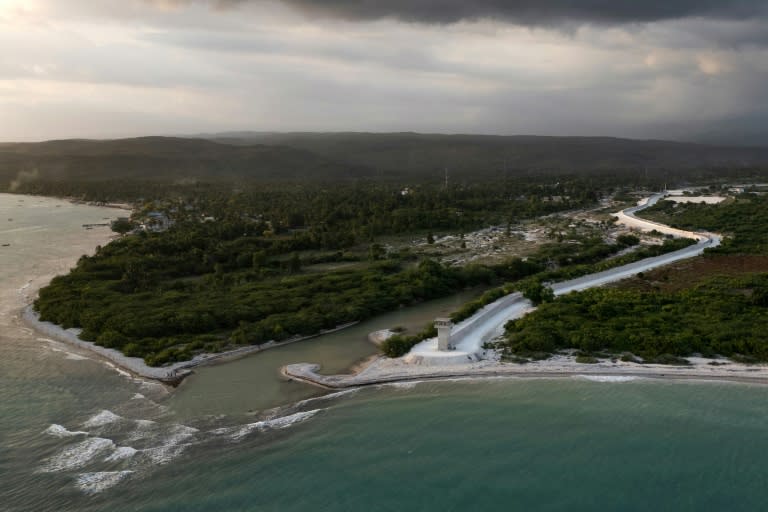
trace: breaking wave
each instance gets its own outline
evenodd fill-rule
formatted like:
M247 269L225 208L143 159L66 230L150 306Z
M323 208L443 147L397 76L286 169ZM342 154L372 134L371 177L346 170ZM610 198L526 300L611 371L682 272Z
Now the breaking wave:
M105 361L102 363L109 368L113 370L119 374L132 380L134 379L133 375L132 374L113 364L109 362Z
M594 382L611 383L629 382L630 381L638 380L640 378L633 376L618 376L596 375L578 375L578 378Z
M97 494L119 483L134 473L134 471L127 470L125 471L93 472L79 474L76 479L76 487L86 494L90 495Z
M88 433L83 431L71 431L67 429L63 426L58 424L51 424L43 433L59 438L63 438L81 435L88 435Z
M424 381L409 381L386 383L376 386L382 388L387 388L405 389L405 390L414 388L419 384Z
M335 399L344 396L358 392L362 388L351 388L348 389L321 396L307 399L299 401L292 406L295 408L300 408L307 405L315 402Z
M94 437L63 449L60 452L49 459L42 469L43 472L55 472L75 469L83 466L89 463L93 458L107 450L114 450L115 446L114 442L109 439Z
M288 428L293 425L307 420L319 413L323 409L317 409L309 411L299 412L286 416L256 422L240 426L220 428L211 431L212 434L226 436L233 440L238 441L242 439L255 431L261 431L276 430Z
M137 449L127 446L119 447L114 450L115 451L103 460L106 462L111 462L129 459L130 458L137 453Z
M142 454L155 464L165 464L176 458L189 446L194 443L190 442L200 430L194 428L178 424L172 426L171 430L165 437L161 445L140 450Z
M98 427L117 422L123 419L122 417L108 410L102 410L102 411L94 415L90 418L84 423L83 422L83 427L87 428L91 428Z

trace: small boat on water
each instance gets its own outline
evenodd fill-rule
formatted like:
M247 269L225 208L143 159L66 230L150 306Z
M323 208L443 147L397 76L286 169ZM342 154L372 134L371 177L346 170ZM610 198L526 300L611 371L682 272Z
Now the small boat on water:
M10 243L6 243L2 244L2 247L6 247L10 246Z

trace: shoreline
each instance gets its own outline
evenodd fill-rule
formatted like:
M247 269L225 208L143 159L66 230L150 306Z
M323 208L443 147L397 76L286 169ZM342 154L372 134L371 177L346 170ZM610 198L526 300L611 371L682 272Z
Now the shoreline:
M593 365L564 362L560 355L546 361L532 362L525 365L500 362L495 354L484 350L482 358L465 361L443 361L436 365L426 361L422 364L412 364L403 358L391 359L378 355L359 362L350 369L351 374L323 375L318 373L319 365L304 363L287 365L280 369L281 374L290 379L329 389L339 389L377 384L441 378L479 378L504 376L519 377L543 376L562 377L581 375L624 377L639 377L736 380L768 382L768 367L758 368L728 363L718 366L706 365L713 360L690 367L675 367L626 363L607 365L603 362ZM126 356L117 350L103 347L80 339L78 329L64 329L57 325L39 320L30 303L22 309L21 317L27 325L42 334L96 354L134 375L158 381L175 387L192 374L195 367L216 364L243 357L261 351L305 340L344 329L358 322L346 324L308 336L296 337L280 342L271 341L257 346L246 346L215 354L206 353L196 355L192 360L161 367L151 367L145 364L142 358ZM368 334L369 341L377 345L393 334L388 328ZM653 203L657 197L652 196L637 206L622 211L634 217L633 213ZM686 232L696 238L709 238L703 234ZM473 323L477 313L464 322ZM571 281L582 281L584 277ZM561 294L567 290L558 290Z
M35 198L56 199L76 205L82 205L98 207L124 210L132 213L136 206L131 203L103 202L85 200L70 196L48 195L23 193L23 192L5 191L0 193L23 197Z
M162 367L152 367L145 364L142 358L125 356L120 350L103 347L94 343L83 340L78 337L80 329L66 329L56 324L40 320L38 315L34 310L31 303L22 308L20 316L24 324L40 334L98 355L135 376L155 380L174 387L178 386L185 378L192 374L194 368L216 364L238 359L262 351L303 341L342 330L353 326L360 322L352 322L345 324L307 336L294 337L280 342L270 341L261 345L245 346L219 353L205 353L196 355L193 359Z
M688 358L691 364L684 366L634 363L606 360L593 364L576 363L573 356L558 355L547 360L529 362L525 364L487 360L469 364L424 367L407 363L399 359L380 357L371 361L358 371L350 374L324 375L318 373L320 366L316 364L302 363L287 365L281 369L281 373L288 378L325 389L338 390L360 387L430 380L464 379L523 378L564 378L579 377L622 381L626 379L693 380L722 381L768 385L768 364L748 365L721 359L710 359L698 357Z
M512 293L482 308L452 329L452 338L457 339L455 352L438 351L436 338L425 340L413 347L409 353L400 358L391 359L383 357L373 360L358 371L350 374L324 375L317 372L321 369L317 364L301 363L283 366L281 373L288 378L329 389L342 389L352 387L430 379L499 377L504 376L527 377L535 376L564 377L578 375L613 377L640 377L735 380L768 383L768 365L753 367L728 361L690 357L691 366L673 366L621 362L615 359L594 364L580 364L570 355L557 355L543 361L528 362L524 365L501 362L497 352L482 349L483 343L500 334L500 329L509 319L521 317L531 311L530 304L520 293ZM621 280L640 271L663 266L678 260L698 256L705 248L720 245L720 235L681 230L636 217L635 213L653 205L667 193L657 193L614 215L619 222L631 228L646 230L655 229L676 236L683 236L696 240L697 244L664 255L648 258L612 269L552 284L556 296ZM386 331L378 331L368 336L372 341L385 335Z

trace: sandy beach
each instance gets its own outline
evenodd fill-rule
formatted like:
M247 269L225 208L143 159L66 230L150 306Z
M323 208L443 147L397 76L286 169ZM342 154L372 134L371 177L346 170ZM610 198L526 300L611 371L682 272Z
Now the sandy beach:
M142 358L125 356L121 351L100 346L92 342L85 341L79 338L80 329L65 329L51 322L41 321L31 305L27 305L22 312L22 319L26 325L41 334L91 352L108 360L122 369L140 377L156 380L171 385L178 385L186 376L190 375L193 368L205 365L225 362L265 350L294 343L341 330L356 324L356 322L345 324L333 329L322 331L314 335L299 337L295 337L279 342L268 342L261 345L246 346L219 353L204 353L196 355L193 359L159 367L147 366Z
M345 375L321 375L319 365L304 363L288 365L282 369L284 375L293 379L330 389L340 389L389 383L452 378L493 378L498 377L549 378L583 376L594 379L613 380L636 378L652 378L698 380L719 380L768 384L768 365L749 365L737 363L724 359L710 359L698 357L687 358L691 365L681 366L631 363L605 358L594 364L576 363L574 355L556 355L549 359L521 364L500 361L494 357L470 364L435 366L422 366L410 364L401 359L379 357L356 373Z

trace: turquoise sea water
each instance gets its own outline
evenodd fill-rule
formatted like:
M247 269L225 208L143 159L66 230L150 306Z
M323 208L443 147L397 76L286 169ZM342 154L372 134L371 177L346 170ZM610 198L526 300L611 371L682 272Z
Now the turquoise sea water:
M0 195L0 222L13 217L14 228L0 228L0 238L13 236L12 250L0 254L0 511L95 511L516 510L762 510L768 507L768 388L743 384L641 380L626 382L594 382L583 378L467 380L372 388L328 397L294 383L269 384L278 391L268 401L259 397L259 378L249 379L248 372L265 372L284 357L313 357L320 345L292 346L289 355L259 353L226 371L227 365L204 372L181 393L121 373L89 355L38 336L18 323L16 315L28 277L70 265L97 234L83 232L81 224L110 215L109 211L37 198L21 205L18 198ZM345 340L327 339L331 351ZM201 389L216 385L216 392L207 397Z

